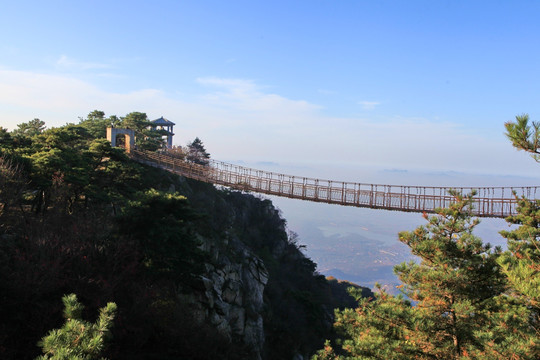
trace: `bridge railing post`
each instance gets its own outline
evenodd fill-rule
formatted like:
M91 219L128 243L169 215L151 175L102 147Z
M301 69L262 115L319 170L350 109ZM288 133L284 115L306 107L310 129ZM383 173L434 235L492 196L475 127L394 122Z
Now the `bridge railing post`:
M423 190L423 203L422 207L424 207L421 209L425 211L426 209L426 187L424 187Z
M331 202L332 200L332 181L328 181L327 184L327 201Z

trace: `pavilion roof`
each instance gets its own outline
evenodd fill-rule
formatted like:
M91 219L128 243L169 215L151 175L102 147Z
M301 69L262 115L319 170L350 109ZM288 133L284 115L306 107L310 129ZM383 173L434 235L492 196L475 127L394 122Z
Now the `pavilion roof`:
M161 126L171 126L176 124L172 122L171 121L166 119L163 116L155 120L151 121L154 125Z

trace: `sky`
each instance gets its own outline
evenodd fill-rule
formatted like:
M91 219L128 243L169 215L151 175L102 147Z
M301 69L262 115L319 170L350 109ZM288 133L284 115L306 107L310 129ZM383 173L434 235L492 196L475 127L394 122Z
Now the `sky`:
M523 113L540 122L540 1L326 1L318 0L300 1L164 1L14 1L0 0L0 126L13 130L17 124L39 117L49 128L75 122L97 108L109 115L123 116L132 111L145 112L151 120L162 116L176 123L174 144L183 145L199 136L214 159L240 163L270 163L279 166L309 166L318 177L334 177L329 166L347 168L378 167L391 169L453 171L477 174L520 175L536 179L539 167L527 154L514 150L504 135L504 123Z

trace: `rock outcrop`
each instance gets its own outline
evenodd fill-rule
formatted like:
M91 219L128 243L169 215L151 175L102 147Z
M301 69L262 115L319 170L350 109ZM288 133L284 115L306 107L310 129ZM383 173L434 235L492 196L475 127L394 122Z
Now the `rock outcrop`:
M247 351L253 355L253 359L261 359L264 343L264 332L262 312L264 304L263 298L264 288L268 281L268 272L262 261L252 251L236 240L227 241L228 249L222 250L213 242L206 240L203 246L211 255L211 261L205 264L206 272L200 278L195 287L197 291L188 295L184 295L184 301L189 303L197 321L204 323L209 323L218 330L220 334L232 342L241 344Z
M206 227L199 232L203 250L209 255L204 271L194 288L184 299L198 322L208 324L239 349L246 353L244 357L231 357L241 359L279 359L307 358L322 346L331 333L333 318L333 308L341 305L333 301L330 286L324 277L316 272L316 264L304 255L297 243L297 239L288 237L285 220L269 200L238 192L216 189L209 185L183 179L183 190L193 207L200 210L210 221L205 222Z

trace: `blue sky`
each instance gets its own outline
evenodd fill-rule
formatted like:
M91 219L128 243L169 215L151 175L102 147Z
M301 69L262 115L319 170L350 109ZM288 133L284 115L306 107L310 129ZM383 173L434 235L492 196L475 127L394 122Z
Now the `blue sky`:
M95 109L122 116L131 111L144 111L153 119L163 115L177 124L175 143L182 145L199 135L215 159L305 164L330 163L351 167L368 165L408 169L433 169L538 176L538 166L526 154L515 151L504 137L503 123L522 113L529 113L533 120L540 120L540 1L133 1L20 1L1 1L0 24L0 126L12 129L19 123L38 117L52 127L75 121Z

